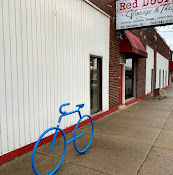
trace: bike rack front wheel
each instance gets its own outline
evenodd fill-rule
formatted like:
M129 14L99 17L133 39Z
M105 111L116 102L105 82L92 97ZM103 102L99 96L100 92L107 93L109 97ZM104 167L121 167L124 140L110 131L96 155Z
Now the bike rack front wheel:
M66 142L66 138L65 134L63 130L57 127L52 127L48 129L43 132L37 141L34 147L32 154L32 166L33 170L36 175L42 175L38 173L35 166L35 158L36 150L40 142L47 133L52 130L56 130L60 131L64 139L64 146L63 153L61 159L59 163L56 167L52 172L48 173L48 175L55 175L53 174L57 171L61 164L64 158L66 151L66 144L67 146Z
M89 147L92 141L93 136L94 132L94 124L92 119L91 116L87 115L85 115L81 117L76 125L74 132L73 139L74 137L74 142L73 140L74 146L77 152L81 153L85 153ZM79 125L83 118L84 120L85 117L89 118L89 119L91 122L92 126L92 130L90 140L88 144L83 150L79 150L76 145L76 138L75 140L76 136L76 133Z

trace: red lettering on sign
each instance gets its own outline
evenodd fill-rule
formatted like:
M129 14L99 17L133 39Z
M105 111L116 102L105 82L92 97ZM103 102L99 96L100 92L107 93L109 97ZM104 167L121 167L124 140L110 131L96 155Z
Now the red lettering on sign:
M135 0L135 2L133 4L133 8L137 8L138 7L137 2L137 0Z
M120 10L125 10L126 8L125 7L125 3L120 3Z
M143 0L143 7L146 6L148 6L149 2L149 0Z
M150 5L155 5L156 3L160 4L163 3L167 3L170 1L168 0L163 1L165 0L143 0L143 6L141 7L144 7Z
M158 0L158 4L159 3L162 3L163 1L164 0L159 0L161 1Z
M119 4L119 10L117 11L128 11L130 9L142 9L142 7L146 8L150 8L156 6L158 6L162 4L171 3L170 0L135 0L131 1L133 0L129 1L131 0L126 0L125 2L121 2L117 3Z
M152 5L156 4L156 0L151 0L151 5Z
M127 3L127 4L126 8L129 9L131 8L131 3Z

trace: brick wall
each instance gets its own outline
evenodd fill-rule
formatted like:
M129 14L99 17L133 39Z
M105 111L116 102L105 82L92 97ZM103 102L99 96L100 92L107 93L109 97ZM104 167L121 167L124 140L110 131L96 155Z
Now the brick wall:
M145 95L145 87L146 71L146 59L144 58L138 58L137 62L137 66L136 79L136 96L137 98L141 96Z
M113 9L107 5L108 3L108 1L106 0L88 0L91 2L102 10L106 13L110 15L111 17Z
M164 40L165 39L162 39L160 35L156 32L154 28L150 27L152 28L147 28L143 29L133 30L133 31L135 34L140 33L142 34L142 37L140 38L144 45L144 46L148 45L149 46L159 53L165 57L169 60L171 60L171 56L172 54L169 47L168 46ZM134 31L139 31L135 33ZM137 35L138 37L140 36L138 35Z
M136 79L136 96L137 98L141 96L145 95L145 87L146 71L146 59L144 58L138 58L137 61ZM141 29L134 29L136 30L131 30L131 32L137 36L141 41L145 48L146 50L146 41L144 39L143 30Z
M109 69L109 107L110 109L114 107L119 105L119 70L119 66L120 48L120 39L118 38L119 34L116 34L115 29L115 20L111 19L110 24L110 52ZM113 9L111 17L115 17L115 9Z

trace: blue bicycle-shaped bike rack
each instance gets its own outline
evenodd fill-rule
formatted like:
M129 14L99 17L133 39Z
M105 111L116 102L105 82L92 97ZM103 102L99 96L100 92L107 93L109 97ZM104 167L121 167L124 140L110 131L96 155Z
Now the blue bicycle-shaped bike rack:
M36 175L40 175L37 171L35 165L35 158L36 150L42 138L50 131L51 131L55 130L55 134L54 134L50 150L50 152L52 152L54 147L56 138L57 138L58 133L59 131L62 135L64 139L64 147L62 156L59 163L53 171L47 174L48 175L54 175L56 171L57 171L61 164L65 156L66 150L66 146L73 141L74 146L77 152L82 153L87 153L87 149L88 149L91 143L93 137L94 131L94 124L92 119L91 116L87 115L85 115L81 116L81 114L80 109L84 107L84 104L77 105L75 106L79 108L78 109L70 112L62 111L62 108L65 106L70 105L70 103L67 103L60 106L59 111L62 115L59 118L58 123L56 127L52 127L46 130L41 134L36 143L33 150L32 157L32 166L33 170ZM82 150L79 150L76 145L76 140L85 134L85 132L82 133L77 136L76 135L76 134L79 124L84 118L86 118L90 119L92 125L92 129L91 136L89 142L86 147ZM77 123L75 127L73 137L71 140L67 141L66 138L65 134L63 130L59 128L61 120L63 117L74 113L78 113L80 118Z

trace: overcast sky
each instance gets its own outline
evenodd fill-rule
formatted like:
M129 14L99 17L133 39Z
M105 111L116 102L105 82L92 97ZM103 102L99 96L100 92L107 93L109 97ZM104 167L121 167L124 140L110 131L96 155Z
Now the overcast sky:
M161 37L165 39L167 43L173 51L173 25L168 25L166 26L160 27L156 27L156 28L158 32L161 36Z

